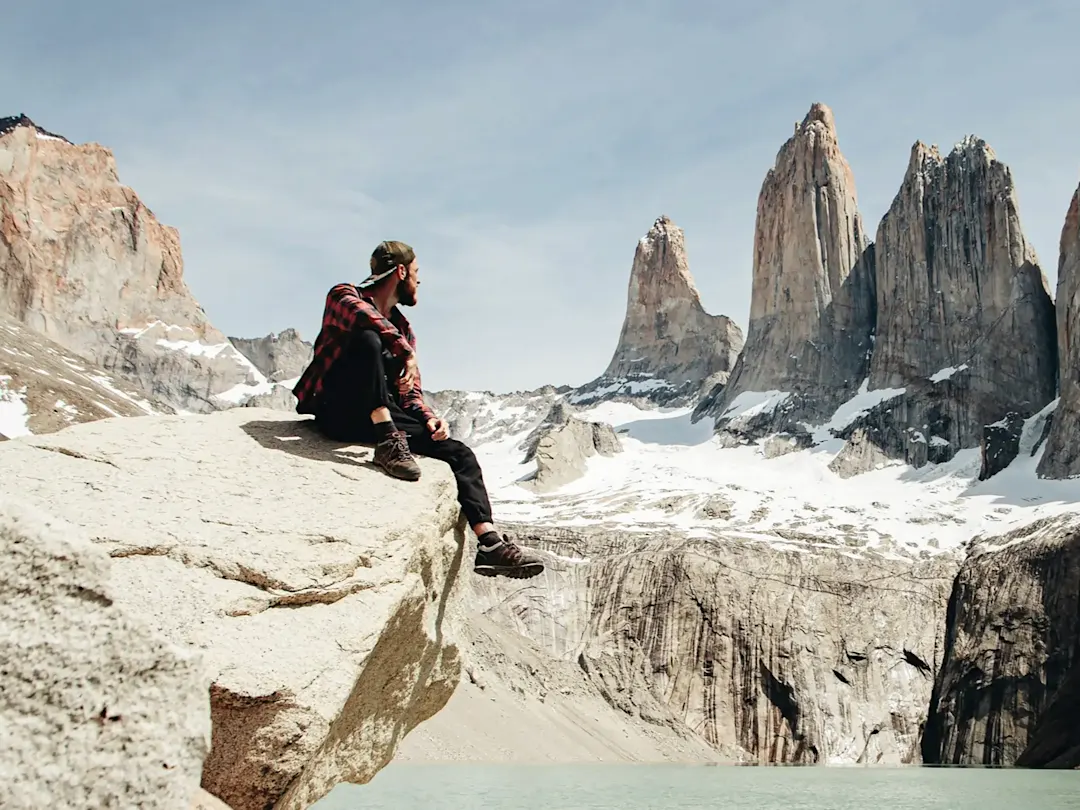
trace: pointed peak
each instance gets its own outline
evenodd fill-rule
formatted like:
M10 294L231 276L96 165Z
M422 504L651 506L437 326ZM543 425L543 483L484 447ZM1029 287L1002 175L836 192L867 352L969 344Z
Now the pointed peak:
M678 226L674 222L668 215L662 215L656 218L650 230L650 234L657 233L666 233L679 230Z
M819 102L814 102L811 106L808 112L802 121L801 128L804 129L816 122L824 125L827 130L835 131L835 122L832 110L826 104Z
M909 172L921 170L924 165L928 163L940 164L943 160L937 145L935 144L929 144L917 139L911 148L908 167Z
M949 156L975 155L981 157L985 157L991 160L996 160L996 154L990 145L983 139L974 134L967 134L953 146Z

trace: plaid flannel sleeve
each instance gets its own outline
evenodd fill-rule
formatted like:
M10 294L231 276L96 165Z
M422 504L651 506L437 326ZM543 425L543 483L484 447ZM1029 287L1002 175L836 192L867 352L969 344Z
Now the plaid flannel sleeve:
M386 349L397 359L402 359L414 353L412 345L390 320L384 317L375 306L365 299L359 296L351 285L343 284L332 288L328 294L326 305L326 324L347 333L357 328L367 328L376 331Z
M419 368L417 368L415 379L411 390L402 395L402 406L403 410L412 412L417 415L425 422L430 419L436 418L436 414L429 408L424 400ZM407 338L415 350L415 337L410 329Z

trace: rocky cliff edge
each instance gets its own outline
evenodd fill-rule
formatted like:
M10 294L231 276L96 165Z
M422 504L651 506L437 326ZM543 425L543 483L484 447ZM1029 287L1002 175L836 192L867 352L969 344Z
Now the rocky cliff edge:
M143 396L162 410L204 412L240 405L248 396L272 391L272 385L210 322L184 281L179 232L161 223L133 190L121 184L112 151L96 143L75 144L38 126L25 115L0 119L0 311L140 390Z
M1055 711L1068 711L1080 696L1080 515L1067 513L1037 520L1001 535L977 538L955 579L948 607L943 660L936 677L923 743L924 762L945 764L1080 767L1080 734L1073 713L1055 717Z
M370 449L331 444L312 435L298 419L273 411L247 407L204 416L156 416L88 422L43 437L26 437L0 443L0 475L6 493L75 525L112 559L108 582L115 604L175 646L202 654L213 735L201 774L202 786L237 810L296 810L310 806L340 781L365 782L390 760L403 736L445 704L459 681L461 665L454 627L459 608L463 537L453 479L445 465L421 459L425 477L413 485L391 480L369 466ZM59 757L59 750L47 749L40 756Z

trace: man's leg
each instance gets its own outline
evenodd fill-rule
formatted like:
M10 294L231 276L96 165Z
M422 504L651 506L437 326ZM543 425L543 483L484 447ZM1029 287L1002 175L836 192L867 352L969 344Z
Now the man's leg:
M472 449L461 441L450 438L439 441L432 439L426 426L420 420L403 413L395 406L391 406L391 414L408 438L410 448L415 454L444 461L450 466L457 483L458 500L464 514L477 537L478 548L474 564L474 572L488 576L501 575L516 578L527 578L539 575L545 568L540 558L522 549L504 535L500 536L493 523L492 509L480 465Z
M391 410L396 408L386 375L383 350L379 336L371 330L358 330L351 335L340 356L332 365L325 378L323 392L324 404L316 419L320 429L330 438L341 441L357 441L375 444L374 464L392 477L413 481L420 479L421 470L409 450L405 435L392 419Z

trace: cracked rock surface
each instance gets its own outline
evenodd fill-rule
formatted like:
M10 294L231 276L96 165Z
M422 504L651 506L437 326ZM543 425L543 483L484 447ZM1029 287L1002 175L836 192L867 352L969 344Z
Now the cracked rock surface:
M417 483L395 482L369 466L370 449L326 442L295 417L266 409L244 408L199 417L161 416L93 421L44 436L7 440L0 450L0 477L7 491L81 527L113 560L111 583L116 600L173 641L202 652L207 663L213 730L212 748L203 771L202 786L237 810L305 808L341 781L365 782L390 760L404 734L445 705L460 677L460 659L453 626L458 612L462 530L452 477L444 464L422 459L423 478Z
M196 789L210 740L210 716L200 656L169 640L137 614L118 604L108 556L74 528L24 503L10 500L6 491L0 500L0 647L0 806L8 810L38 810L42 808L146 808L152 810L186 807Z

